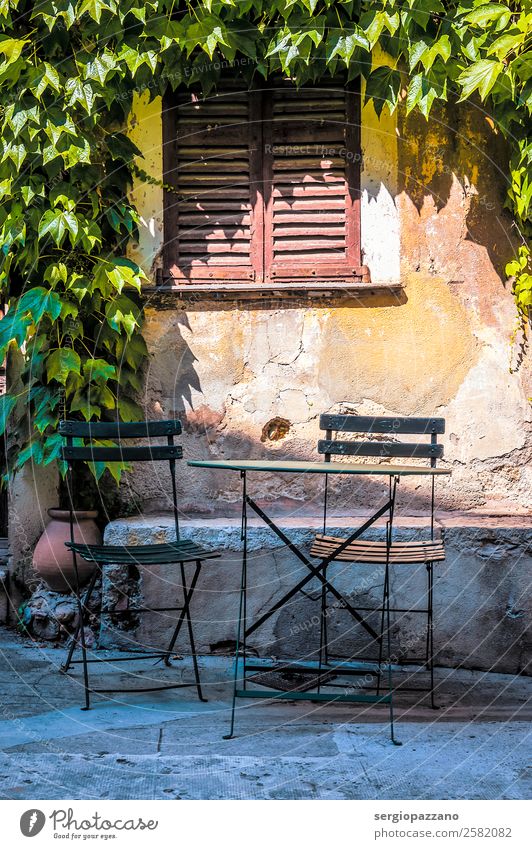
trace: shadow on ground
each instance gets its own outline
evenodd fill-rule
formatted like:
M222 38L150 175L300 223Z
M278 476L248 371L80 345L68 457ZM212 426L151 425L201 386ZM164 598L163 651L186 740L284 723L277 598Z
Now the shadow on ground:
M444 669L437 670L437 698L441 709L432 711L424 694L396 691L397 732L404 745L396 749L389 741L386 707L279 702L237 702L236 739L223 740L229 724L231 661L227 658L203 658L202 673L209 702L198 703L193 689L127 696L95 697L92 711L81 712L81 674L66 678L58 672L63 650L29 644L5 630L0 641L0 683L2 695L0 730L0 799L518 799L531 797L531 771L526 758L532 706L531 678ZM135 670L152 679L188 680L189 661L176 660L171 670L137 664ZM95 672L99 685L132 684L133 668L122 668ZM397 672L397 683L408 683L406 674ZM415 684L423 684L423 675L417 674Z

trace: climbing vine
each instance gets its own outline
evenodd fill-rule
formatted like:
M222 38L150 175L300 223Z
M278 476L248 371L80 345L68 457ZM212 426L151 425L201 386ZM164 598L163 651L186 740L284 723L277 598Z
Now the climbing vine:
M366 96L379 114L385 108L393 112L403 100L407 112L418 109L427 119L435 101L474 99L481 102L508 143L508 203L523 244L508 266L520 315L526 316L532 303L532 279L528 241L530 230L532 137L530 133L532 105L532 1L510 2L415 0L187 0L0 0L0 286L7 311L0 323L0 356L19 354L22 364L20 379L0 401L0 431L11 416L15 438L9 469L12 473L29 460L43 465L58 459L59 442L54 430L61 416L138 418L141 412L134 399L142 384L138 372L147 352L142 336L141 269L126 257L127 244L137 236L138 216L129 198L134 157L140 154L125 133L134 93L148 90L154 96L182 84L201 83L206 91L214 87L223 64L234 63L247 78L281 72L303 83L346 68L350 77L363 76ZM390 57L387 65L373 62L377 46Z

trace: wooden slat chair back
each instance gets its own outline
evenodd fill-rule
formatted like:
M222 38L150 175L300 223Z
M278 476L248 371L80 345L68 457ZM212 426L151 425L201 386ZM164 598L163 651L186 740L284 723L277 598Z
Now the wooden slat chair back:
M330 461L331 455L373 457L423 458L430 460L431 466L436 466L436 461L443 457L443 446L437 442L438 435L445 433L445 420L440 418L371 417L367 416L325 414L320 416L320 429L325 431L325 438L318 441L318 452L325 455L325 460ZM380 438L371 440L333 439L333 431L344 433L352 433L368 435L430 435L430 442L409 442Z

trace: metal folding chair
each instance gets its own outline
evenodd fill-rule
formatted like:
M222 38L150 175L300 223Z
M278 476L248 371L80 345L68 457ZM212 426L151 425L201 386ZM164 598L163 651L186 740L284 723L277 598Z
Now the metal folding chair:
M70 541L65 544L71 549L76 580L73 589L77 601L78 617L77 628L71 639L66 660L62 667L62 672L67 672L72 664L81 663L83 667L85 710L90 709L90 693L129 692L145 692L195 686L200 700L205 701L202 693L190 609L192 599L204 560L221 556L218 552L208 550L180 536L176 480L176 461L183 456L182 448L174 444L174 437L182 432L180 420L122 423L86 423L66 420L59 424L59 433L66 439L60 456L68 463L67 482L70 505ZM74 514L75 504L73 464L77 462L95 463L104 462L169 461L176 540L170 543L132 546L110 545L88 545L74 541ZM167 564L178 565L183 605L166 607L133 607L112 611L113 616L136 613L179 612L179 617L166 651L137 651L113 658L89 657L84 633L89 613L89 605L98 577L102 576L104 565L121 564L131 568ZM186 623L188 631L195 681L132 689L121 688L95 689L89 685L89 663L116 662L151 659L164 661L165 665L170 666L170 658L182 627ZM77 557L94 562L97 566L84 593L79 583ZM123 440L136 439L147 439L166 436L167 440L165 445L122 445ZM186 564L195 564L191 580L187 583ZM78 642L82 656L80 660L72 659Z
M434 709L434 658L433 625L434 564L445 559L444 539L435 539L434 517L435 505L435 480L432 476L430 518L430 540L417 540L406 542L392 541L388 561L386 541L360 539L346 547L335 560L355 563L374 564L385 567L382 608L362 608L357 605L357 609L381 613L381 632L379 640L379 668L382 663L384 634L390 623L385 624L385 614L426 614L425 651L423 657L400 659L403 664L416 663L424 666L430 673L430 690L431 705ZM440 418L395 418L324 414L320 416L320 429L325 431L325 439L318 441L318 452L324 455L325 462L330 462L332 455L355 457L381 457L422 458L430 460L431 467L435 467L437 459L443 457L443 446L437 442L437 435L445 433L445 420ZM426 608L399 608L390 606L390 584L389 567L397 565L425 564L427 576ZM336 549L343 539L326 534L328 498L326 474L324 501L323 533L316 535L311 550L311 556L323 558ZM400 441L396 439L338 439L338 433L366 435L387 434L391 436L409 434L430 435L430 443ZM323 586L321 594L320 654L327 661L327 592ZM333 431L337 437L333 440Z

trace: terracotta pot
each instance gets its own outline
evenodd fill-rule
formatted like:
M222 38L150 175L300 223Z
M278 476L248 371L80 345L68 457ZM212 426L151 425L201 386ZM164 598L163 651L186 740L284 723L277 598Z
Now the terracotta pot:
M51 520L47 525L35 548L33 558L33 568L37 575L45 581L50 589L57 592L72 592L76 585L75 572L72 553L65 544L70 538L69 511L52 508L47 511ZM95 522L97 511L80 511L74 511L74 541L88 544L102 544L102 536ZM86 584L97 565L78 556L77 562L80 585Z

